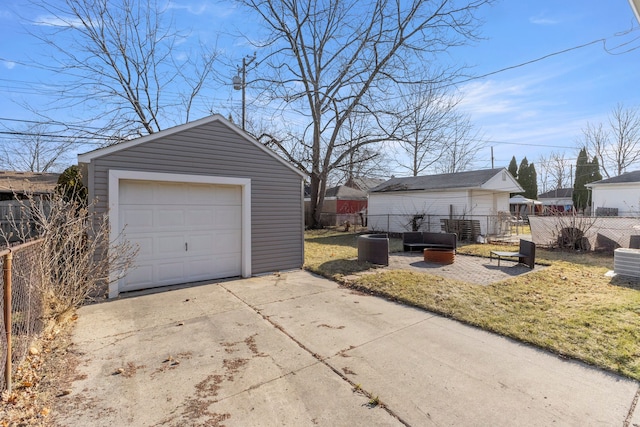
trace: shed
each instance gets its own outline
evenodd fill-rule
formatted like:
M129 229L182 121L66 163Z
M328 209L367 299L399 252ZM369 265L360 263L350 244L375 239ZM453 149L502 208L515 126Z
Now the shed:
M515 195L509 199L510 209L510 213L518 218L526 218L530 215L533 215L542 213L542 202L532 199L527 198L522 195Z
M499 213L509 213L509 194L524 191L505 167L492 169L402 178L393 178L372 189L369 194L369 210L368 223L370 229L394 232L402 232L417 228L427 231L440 231L441 219L480 219L481 234L491 234L498 233L498 223L488 221L490 215L497 218Z
M321 223L325 226L341 225L346 221L350 221L353 223L358 222L361 213L366 212L367 206L367 192L344 185L339 185L326 189L325 196L321 216ZM311 214L310 207L311 203L310 194L305 194L305 215L308 224L311 220Z
M614 211L616 216L640 217L640 170L636 171L628 172L618 176L589 183L585 186L592 191L592 212L597 215L601 213L606 216L612 216Z
M548 214L552 214L566 212L573 212L573 188L559 188L557 189L551 190L538 195L538 200L543 204L543 213Z
M109 212L112 240L124 238L139 246L139 251L134 268L122 279L109 285L109 297L116 297L120 292L236 276L248 277L253 274L300 268L303 263L303 183L304 175L277 155L221 116L215 115L133 140L79 155L77 160L83 169L90 198L97 201L96 212Z

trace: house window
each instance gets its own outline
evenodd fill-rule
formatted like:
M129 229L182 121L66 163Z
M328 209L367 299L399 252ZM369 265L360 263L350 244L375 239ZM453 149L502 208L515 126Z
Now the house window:
M506 181L506 172L503 171L502 174L502 181Z

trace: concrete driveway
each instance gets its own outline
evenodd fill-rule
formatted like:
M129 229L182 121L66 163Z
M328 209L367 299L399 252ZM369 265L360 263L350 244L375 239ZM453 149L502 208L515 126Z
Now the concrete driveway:
M280 426L365 426L386 425L524 426L528 425L623 426L640 425L640 410L635 409L640 391L637 383L432 314L340 288L335 283L303 271L197 286L81 307L73 341L79 358L70 395L59 398L64 404L55 421L62 426Z

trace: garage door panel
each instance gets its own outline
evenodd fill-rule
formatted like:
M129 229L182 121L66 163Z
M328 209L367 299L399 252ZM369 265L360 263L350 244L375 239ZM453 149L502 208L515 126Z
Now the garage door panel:
M240 275L242 254L242 192L240 186L227 186L204 184L125 181L120 182L119 219L125 230L125 237L139 247L136 265L120 283L120 289L125 291Z
M240 188L235 186L216 186L214 196L217 204L228 205L241 205L242 201Z
M119 194L120 204L150 205L154 203L154 186L152 182L138 181L131 181L127 180L120 183Z
M218 232L216 236L215 243L215 247L214 252L219 255L227 253L231 253L235 254L240 253L241 249L241 243L237 236L238 234L236 230L231 230L224 232Z
M168 262L162 263L156 267L156 275L153 281L159 285L179 283L184 280L185 276L184 267L184 262Z
M215 254L215 245L216 235L212 232L202 234L190 234L188 237L187 235L189 243L188 250L190 256L197 256L205 254L211 255Z
M187 184L181 183L172 183L162 182L154 184L154 204L161 205L178 206L182 206L188 203L186 194L185 193Z
M123 279L123 282L121 286L121 290L130 290L139 289L142 287L148 287L148 285L154 282L153 274L155 269L153 264L151 263L136 262L135 267L131 269Z
M184 236L181 234L173 234L171 235L168 234L159 236L154 239L154 255L163 256L172 255L180 257L185 256L186 248L185 244L186 244Z
M132 235L125 233L125 237L133 246L138 248L138 252L136 256L136 261L152 259L154 256L154 238L144 235Z
M192 185L185 188L186 200L185 204L194 205L202 205L209 204L216 199L216 187L209 185Z
M186 223L192 226L201 226L209 228L213 228L215 224L215 208L193 208L187 210L185 214L186 219Z
M228 255L226 256L222 256L216 257L213 263L214 269L218 272L219 276L217 277L229 277L234 275L237 273L233 273L240 269L240 258L236 255Z
M215 213L215 227L218 229L230 229L237 230L241 229L241 220L242 210L240 206L226 206L224 207L217 207Z
M150 229L153 225L153 218L154 210L150 208L137 208L127 207L121 210L121 222L125 227L125 229L134 227L137 229L147 228Z
M159 227L160 229L164 228L175 227L182 227L186 225L185 218L185 209L180 207L168 207L165 205L156 205L155 208L156 213L154 226Z

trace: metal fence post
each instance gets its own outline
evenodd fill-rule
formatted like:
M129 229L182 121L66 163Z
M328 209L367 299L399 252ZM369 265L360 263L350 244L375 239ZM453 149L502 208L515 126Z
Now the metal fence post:
M12 264L12 253L10 252L4 256L3 269L4 299L4 320L7 346L6 353L5 374L6 390L11 394L12 360L12 347L11 340L12 324L11 313L12 309L11 292L12 280L11 276Z

